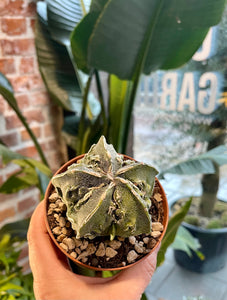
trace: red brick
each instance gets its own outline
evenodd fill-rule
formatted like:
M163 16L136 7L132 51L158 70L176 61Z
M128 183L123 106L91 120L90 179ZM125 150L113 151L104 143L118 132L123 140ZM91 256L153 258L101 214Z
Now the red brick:
M33 73L34 71L34 57L22 57L20 61L19 70L20 74L24 74Z
M43 89L44 87L43 81L39 75L40 74L30 74L28 75L27 75L11 78L11 82L15 92L18 93L24 93L29 91L29 90L33 91Z
M28 197L30 198L27 198L23 200L18 203L18 211L21 212L31 209L33 206L34 208L37 203L36 200L32 197Z
M31 18L30 21L30 26L33 32L35 33L35 27L36 19L35 18Z
M0 72L1 72L6 75L9 74L15 73L15 66L14 59L12 58L4 58L0 59Z
M36 146L28 146L30 147L26 147L19 150L17 152L25 156L33 158L37 158L38 157L38 153L35 147Z
M24 18L3 18L2 21L2 31L6 33L8 35L20 35L24 33L26 33L26 19Z
M3 15L5 15L8 11L8 6L9 0L1 0L0 3L0 16Z
M3 135L0 136L0 139L9 147L14 146L18 144L18 133L16 132L12 133L10 133Z
M24 112L24 116L25 116L28 123L30 123L34 121L35 122L41 123L45 121L45 120L42 109L34 109L32 110L31 110Z
M27 131L24 129L22 130L21 131L21 137L22 141L32 140L31 139L31 138ZM35 136L38 138L41 136L41 131L40 127L33 127L31 128Z
M2 210L0 210L0 222L1 222L7 219L8 218L15 216L15 209L14 207L10 207ZM0 193L0 197L2 196Z
M50 99L48 93L45 91L37 91L39 92L35 92L31 94L31 104L35 106L44 105L49 104L50 103Z
M34 39L30 38L25 38L23 39L19 39L9 40L5 39L1 40L1 44L2 50L3 55L30 55L35 54L35 50Z
M6 106L6 101L0 94L0 114L3 114L5 112Z
M29 107L29 102L30 104L29 98L27 94L21 94L16 96L17 102L18 105L21 110L23 110Z
M22 126L22 124L19 118L15 115L9 115L11 116L6 116L5 119L6 125L6 129L12 129L17 128Z
M28 3L26 10L26 15L29 16L35 16L36 14L36 4L33 2L29 2L31 3Z
M54 135L54 132L53 125L49 123L50 124L45 124L44 127L44 136L46 137L50 137Z
M5 2L4 8L2 12L2 10L0 10L0 15L13 15L15 16L24 15L26 11L26 6L24 0L7 0L9 1L3 0L3 4Z

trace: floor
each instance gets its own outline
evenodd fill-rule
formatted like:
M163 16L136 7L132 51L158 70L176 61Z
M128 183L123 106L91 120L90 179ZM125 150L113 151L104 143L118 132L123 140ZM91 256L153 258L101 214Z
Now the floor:
M174 262L173 250L169 249L167 252L166 259L163 265L157 269L153 277L151 282L148 286L145 292L148 299L151 300L227 300L227 263L223 269L213 273L203 274L199 274L194 272L188 271L177 265L175 261ZM226 262L227 260L227 253L226 255Z
M169 248L166 254L166 259L163 265L156 270L151 282L147 288L146 293L148 300L227 300L227 252L226 255L226 264L223 269L213 273L201 274L186 270L178 265L175 261L172 248ZM180 177L168 178L162 184L166 192L170 205L173 200L182 195L187 195L192 189L195 195L200 193L200 186L199 181L188 182L188 177L178 176ZM227 176L222 176L219 192L219 197L226 200L227 190ZM180 189L180 186L184 186L184 190ZM177 196L176 190L180 191ZM226 169L224 173L226 174Z

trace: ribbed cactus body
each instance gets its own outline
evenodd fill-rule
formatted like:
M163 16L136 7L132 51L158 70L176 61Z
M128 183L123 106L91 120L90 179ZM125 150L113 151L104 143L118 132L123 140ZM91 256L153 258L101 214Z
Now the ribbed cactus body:
M93 145L87 154L79 161L75 164L73 164L64 172L53 177L52 182L67 207L67 217L76 233L77 238L86 237L91 239L98 236L118 236L127 237L144 233L150 233L151 229L151 217L149 213L149 209L151 205L151 197L157 172L153 167L130 160L126 160L114 150L113 146L107 144L105 138L102 136L97 144Z

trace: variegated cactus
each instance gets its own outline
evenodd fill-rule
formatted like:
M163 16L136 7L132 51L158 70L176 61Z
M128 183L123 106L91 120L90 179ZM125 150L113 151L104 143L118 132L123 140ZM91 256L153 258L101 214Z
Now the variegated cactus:
M134 236L142 233L147 234L151 232L151 217L149 213L149 209L151 205L151 197L157 171L153 167L130 160L124 160L124 157L116 152L112 145L108 145L103 135L97 144L93 145L87 154L79 161L68 168L66 172L57 175L53 177L52 182L67 207L67 217L76 233L77 238L85 237L92 238L99 236L107 236L114 237L115 235L125 237Z

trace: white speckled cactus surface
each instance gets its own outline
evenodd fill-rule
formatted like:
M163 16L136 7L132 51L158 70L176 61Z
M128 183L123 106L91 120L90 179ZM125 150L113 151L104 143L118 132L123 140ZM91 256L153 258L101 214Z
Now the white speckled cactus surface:
M116 152L112 145L107 144L105 138L102 136L97 144L93 145L87 154L80 160L76 164L72 164L66 171L53 177L52 182L62 200L67 205L67 217L76 233L76 238L86 237L91 239L100 236L110 236L112 240L115 235L125 237L133 236L141 234L147 234L151 232L151 216L148 211L151 205L151 197L157 172L153 167L131 160L124 160L124 157Z

